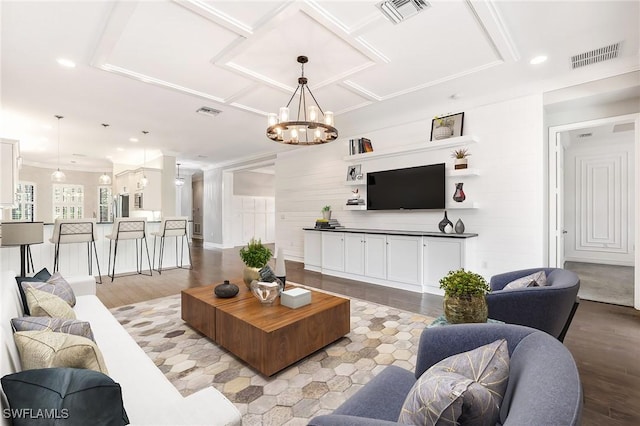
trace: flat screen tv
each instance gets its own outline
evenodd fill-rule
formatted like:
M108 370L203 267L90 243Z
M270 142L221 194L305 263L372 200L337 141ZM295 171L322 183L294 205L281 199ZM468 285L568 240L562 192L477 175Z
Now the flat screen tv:
M445 163L367 173L367 210L429 209L445 209Z

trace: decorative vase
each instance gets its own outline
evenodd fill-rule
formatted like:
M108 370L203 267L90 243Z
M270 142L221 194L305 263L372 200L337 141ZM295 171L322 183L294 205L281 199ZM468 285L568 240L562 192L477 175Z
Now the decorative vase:
M445 210L444 214L444 218L439 222L438 227L440 231L441 232L445 233L445 228L447 224L451 224L453 226L452 222L449 221L446 210Z
M246 266L245 267L243 271L243 281L247 287L247 288L251 290L251 285L252 281L261 279L260 278L260 274L259 272L260 268L254 268Z
M444 233L449 234L453 233L454 231L454 229L451 223L447 223L447 224L444 229Z
M487 323L488 311L485 295L450 296L445 294L443 302L446 320L451 324L470 323Z
M269 305L273 303L280 293L280 286L278 282L265 282L254 280L250 285L251 290L253 294L261 303L265 305Z
M457 183L455 184L456 188L455 192L453 196L453 200L457 202L463 202L466 198L466 196L463 190L463 183Z
M465 226L461 219L458 219L458 220L456 223L454 228L456 233L459 234L463 234L465 230Z
M328 220L332 219L331 218L331 213L333 213L329 210L330 211L324 211L323 209L322 214L323 219Z
M466 158L455 158L454 161L454 168L455 170L462 169L467 169L468 165L468 159Z
M278 248L275 266L275 274L277 278L281 281L283 286L286 285L286 270L285 261L282 248Z
M433 131L433 139L438 140L445 139L451 137L453 132L451 128L446 126L442 126L440 127L436 127Z
M238 294L239 290L238 286L229 282L228 280L224 280L223 284L221 284L215 287L214 290L215 295L220 298L230 298L235 296Z

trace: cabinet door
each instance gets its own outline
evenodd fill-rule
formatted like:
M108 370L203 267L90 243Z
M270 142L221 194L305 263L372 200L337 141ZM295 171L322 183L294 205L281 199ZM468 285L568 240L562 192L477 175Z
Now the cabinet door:
M365 275L374 278L387 279L386 264L387 263L386 256L387 247L386 244L387 239L386 235L366 234L365 237Z
M322 261L322 237L321 232L315 231L304 231L304 260L305 268L309 266L318 268L321 267Z
M322 232L322 268L325 269L337 271L344 271L344 233L328 232Z
M387 279L398 282L420 286L422 277L421 271L422 259L422 241L421 237L387 235Z
M18 154L18 140L0 139L0 207L10 208L15 207L16 196L18 180L18 166L17 162Z
M464 242L449 239L439 238L431 238L423 237L423 285L439 289L439 280L446 275L452 270L456 270L464 267L463 250Z
M345 272L361 275L364 275L364 234L345 233L344 236L345 258Z

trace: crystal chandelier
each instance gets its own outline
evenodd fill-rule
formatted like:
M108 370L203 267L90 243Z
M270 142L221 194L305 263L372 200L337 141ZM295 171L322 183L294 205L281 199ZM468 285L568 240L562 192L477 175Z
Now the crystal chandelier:
M54 115L58 120L58 135L57 152L58 162L57 160L58 165L57 170L51 174L51 178L52 182L56 182L58 183L63 182L67 179L65 175L60 169L60 120L65 117L58 115Z
M177 175L175 179L175 184L177 187L181 187L185 184L185 180L184 178L180 176L180 163L177 163Z
M301 75L298 79L298 85L286 106L279 109L279 114L268 113L268 127L266 131L268 138L279 143L299 145L313 145L326 143L337 139L338 132L334 125L334 116L333 112L322 110L307 84L307 79L304 75L304 65L309 59L305 56L298 56L297 62L301 64ZM299 91L298 100L297 116L291 120L289 106ZM307 104L307 92L314 104Z

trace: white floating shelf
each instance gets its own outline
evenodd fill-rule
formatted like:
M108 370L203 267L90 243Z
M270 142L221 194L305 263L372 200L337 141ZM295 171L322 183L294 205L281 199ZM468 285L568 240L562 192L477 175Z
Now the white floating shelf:
M478 209L480 205L476 202L469 201L465 200L465 201L460 203L456 202L447 203L445 210L451 210L472 209Z
M407 145L366 153L357 154L345 156L343 159L350 162L363 161L384 157L403 155L419 152L451 148L479 142L474 136L460 136L436 141L428 141Z
M349 186L362 186L366 185L366 182L363 178L362 180L350 181L345 181L344 185Z
M478 176L481 174L480 173L479 169L457 169L459 170L452 169L448 169L446 172L446 176L449 177L457 177L474 176Z
M343 205L343 210L352 210L363 211L367 210L366 205L345 205L344 207Z

